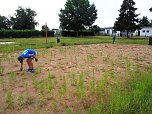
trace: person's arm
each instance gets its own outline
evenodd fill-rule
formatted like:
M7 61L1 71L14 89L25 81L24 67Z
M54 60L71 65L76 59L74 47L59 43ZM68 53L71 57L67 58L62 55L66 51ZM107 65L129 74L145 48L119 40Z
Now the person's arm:
M30 54L28 55L34 58L36 62L38 61L37 57L33 54Z

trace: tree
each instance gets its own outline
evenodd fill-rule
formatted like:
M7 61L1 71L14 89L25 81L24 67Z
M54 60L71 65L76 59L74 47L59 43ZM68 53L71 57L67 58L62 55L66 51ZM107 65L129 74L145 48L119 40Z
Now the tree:
M34 17L37 15L35 11L34 11L29 8L23 9L25 8L19 7L18 6L18 10L17 8L15 15L14 13L14 18L13 16L11 17L12 27L14 29L24 30L25 29L35 29L35 27L38 23L34 20Z
M96 33L97 33L102 30L101 29L98 25L92 25L94 26L90 27L90 30Z
M119 11L120 12L119 16L116 20L114 24L114 29L122 32L126 32L127 33L127 37L129 37L128 34L129 32L133 32L138 29L140 29L139 23L139 19L137 17L140 15L135 13L135 11L138 9L134 7L135 3L133 0L124 0Z
M97 18L97 11L95 5L93 4L90 5L88 0L67 0L66 4L65 5L65 9L62 9L60 10L59 19L61 23L60 22L60 27L64 30L73 30L77 32L87 28L88 27L92 26L92 25L95 21Z
M150 10L151 13L152 11L152 7L148 10Z
M141 27L145 27L150 26L150 22L147 17L148 16L143 16L143 17L140 21L140 25Z
M150 26L152 26L152 20L150 20ZM152 7L148 10L150 10L151 13L152 11Z
M42 30L47 30L45 29L50 30L48 26L46 25L42 25Z
M10 22L8 18L4 16L1 16L0 14L0 29L10 29Z

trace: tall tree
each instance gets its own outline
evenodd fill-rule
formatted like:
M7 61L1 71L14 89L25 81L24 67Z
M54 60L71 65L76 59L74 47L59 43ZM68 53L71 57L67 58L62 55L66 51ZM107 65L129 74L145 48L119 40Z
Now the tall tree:
M3 16L0 15L0 29L10 29L10 21L7 17Z
M88 27L92 26L92 25L95 21L97 18L97 11L95 5L93 4L90 5L89 1L87 0L67 0L66 4L65 5L65 9L62 9L60 10L59 19L61 23L60 22L60 27L64 30L72 30L77 31L77 32L87 28Z
M46 25L42 25L42 30L47 30L45 29L50 30L48 26Z
M34 18L37 14L37 13L29 8L23 9L25 8L19 7L18 6L18 10L17 8L15 15L14 13L14 16L11 17L12 27L14 29L21 29L19 30L28 29L35 29L35 27L38 23L34 20Z
M135 30L140 28L141 27L137 24L139 24L139 20L138 18L139 14L137 14L134 12L138 9L134 7L135 3L133 0L123 0L123 2L119 11L120 12L119 16L116 20L114 24L114 29L122 32L127 32L127 37L129 37L128 34L130 32L136 31Z
M152 11L152 7L148 10L150 10L151 13ZM152 21L151 19L150 26L152 26Z
M140 21L140 25L141 27L145 27L150 26L150 22L147 17L148 16L143 16L143 17Z

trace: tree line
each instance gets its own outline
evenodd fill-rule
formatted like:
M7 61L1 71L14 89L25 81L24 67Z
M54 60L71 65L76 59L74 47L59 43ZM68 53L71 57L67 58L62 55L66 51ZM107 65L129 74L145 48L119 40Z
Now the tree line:
M63 9L60 10L59 14L60 28L65 31L72 31L77 32L85 30L89 30L91 31L98 32L101 30L99 26L98 25L94 25L95 20L98 18L97 14L97 10L95 5L94 3L92 4L89 3L89 0L67 0ZM136 14L136 12L137 8L133 7L135 6L135 2L132 0L123 0L123 2L120 8L120 10L118 10L120 13L114 24L114 30L124 32L124 31L128 33L133 31L138 30L145 26L152 26L152 21L150 21L145 15L141 20L138 16L141 14ZM14 15L9 17L9 18L0 15L0 30L3 29L5 30L10 29L22 30L29 29L35 29L35 28L38 24L38 22L34 19L37 15L37 13L33 10L29 8L26 8L18 7L17 11L16 9ZM45 29L45 27L46 26L42 25L42 29ZM152 12L152 8L148 9Z
M134 32L135 30L139 30L143 27L150 26L152 26L152 19L151 22L148 20L147 16L143 16L143 18L141 19L137 17L141 14L136 14L136 12L137 8L133 7L135 6L135 2L132 0L123 0L123 2L121 6L120 10L118 10L120 13L118 18L116 18L116 20L114 24L114 30L117 31L125 32L127 33L127 37L128 37L128 33L130 32ZM148 9L151 11L152 11L152 8Z
M18 8L14 14L12 17L11 15L8 19L6 16L1 16L0 14L0 29L7 29L5 30L11 29L20 30L31 29L35 29L36 25L38 25L38 21L37 23L35 19L34 19L37 14L35 11L29 8L25 8L25 9L21 7L18 7Z

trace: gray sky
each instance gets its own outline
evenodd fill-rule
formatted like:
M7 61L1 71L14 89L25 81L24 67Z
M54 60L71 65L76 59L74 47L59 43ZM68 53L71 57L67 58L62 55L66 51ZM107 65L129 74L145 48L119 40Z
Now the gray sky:
M39 23L39 25L35 28L40 29L41 29L41 26L45 24L47 22L48 25L50 29L57 28L58 28L60 24L58 15L61 8L64 8L64 6L67 0L0 0L0 15L5 16L12 16L15 12L16 9L18 9L18 6L22 6L24 8L30 8L36 12L37 13L37 17L35 18ZM93 3L94 3L98 12L98 18L95 23L96 24L101 27L112 27L116 19L119 15L118 9L119 10L123 0L89 0L91 5ZM146 16L149 18L147 19L152 19L152 12L149 11L149 8L152 7L152 0L134 0L136 4L135 7L139 9L135 12L142 14L138 17L143 18L141 17Z

